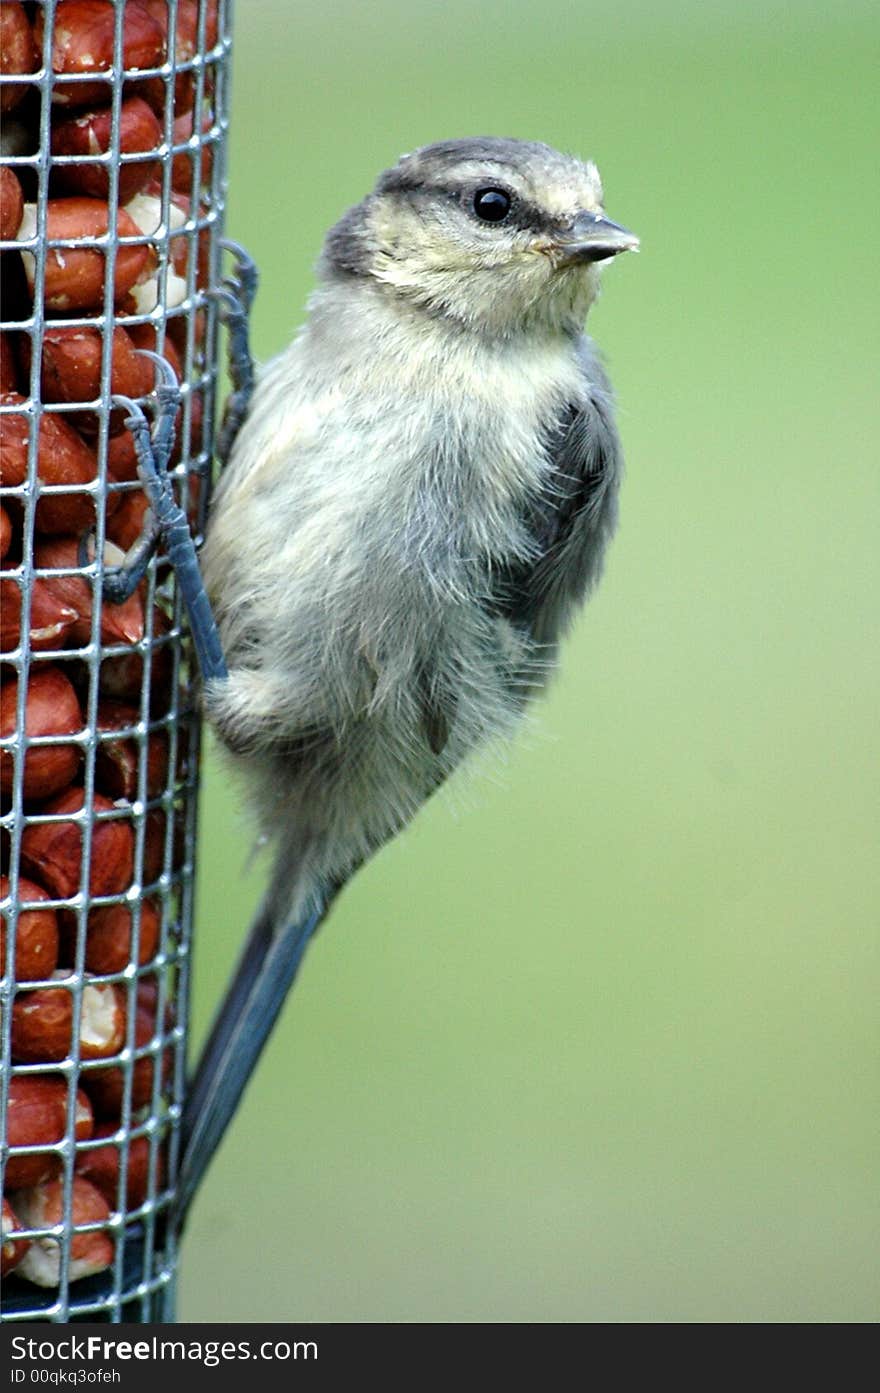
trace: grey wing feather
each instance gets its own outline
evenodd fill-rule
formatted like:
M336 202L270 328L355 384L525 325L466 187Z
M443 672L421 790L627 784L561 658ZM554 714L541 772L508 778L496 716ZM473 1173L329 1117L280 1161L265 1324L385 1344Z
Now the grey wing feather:
M585 394L577 401L565 403L545 429L545 451L554 468L543 491L530 501L524 521L535 543L536 556L527 561L517 561L493 576L491 610L527 631L538 644L552 644L558 639L572 612L599 578L606 545L616 525L618 484L623 465L608 380L586 346L583 353Z

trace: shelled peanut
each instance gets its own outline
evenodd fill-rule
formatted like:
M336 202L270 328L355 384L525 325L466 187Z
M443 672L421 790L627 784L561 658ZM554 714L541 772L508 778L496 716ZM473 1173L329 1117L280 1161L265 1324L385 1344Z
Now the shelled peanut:
M18 1238L20 1229L49 1228L62 1218L69 1144L74 1143L73 1222L96 1226L71 1238L71 1280L99 1272L113 1262L112 1215L135 1209L164 1185L165 1134L154 1126L170 1087L174 1044L173 971L167 964L168 873L181 864L174 823L183 731L172 744L166 716L174 704L171 620L163 597L151 600L145 583L123 604L112 605L97 594L94 533L105 536L102 564L115 567L142 531L147 507L125 409L106 409L111 394L143 402L153 390L157 366L138 349L163 354L190 399L180 414L172 466L201 452L205 315L198 296L207 288L214 74L210 62L164 75L156 71L171 57L183 66L218 43L217 0L179 0L173 26L167 0L59 0L47 36L42 6L4 1L0 8L0 106L11 122L0 163L0 635L0 797L4 813L17 798L26 821L13 867L6 842L0 887L0 973L12 973L11 1063L38 1070L10 1077L2 1230L3 1270L48 1287L58 1282L60 1249L53 1235ZM51 72L48 199L40 217L36 152L43 128L37 77L45 57ZM116 26L121 26L122 92L114 116ZM99 664L96 730L89 731L90 673ZM72 1099L63 1060L81 1060ZM189 480L188 504L198 501L197 479ZM108 237L114 244L108 284Z

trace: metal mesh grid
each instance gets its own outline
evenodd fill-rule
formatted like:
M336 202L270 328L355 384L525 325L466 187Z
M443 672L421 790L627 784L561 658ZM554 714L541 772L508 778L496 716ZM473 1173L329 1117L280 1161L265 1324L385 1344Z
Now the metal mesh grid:
M216 302L224 196L232 0L115 0L114 5L6 5L2 11L20 10L36 35L32 72L4 76L4 88L25 91L3 118L3 160L24 190L25 213L16 236L1 243L4 292L0 328L11 351L18 395L0 395L0 425L27 438L27 475L0 488L14 538L0 577L4 612L2 746L5 953L1 986L3 1075L0 1102L7 1219L32 1243L24 1264L4 1280L3 1320L141 1320L172 1319L176 1241L165 1221L174 1186L184 1085L199 756L193 658L174 578L159 555L129 610L102 602L99 577L138 530L142 498L114 409L116 329L179 363L182 399L173 472L197 535L205 519L214 426L218 327ZM100 334L100 394L52 381L45 356L55 330ZM76 34L85 9L111 11L111 48L104 71L65 71L62 32ZM97 236L57 218L63 199L69 208L87 162L89 174L106 171L108 216ZM53 420L71 427L94 455L93 477L49 481ZM23 973L29 929L48 910L60 931L59 969ZM158 119L160 136L153 148L124 154L123 102L141 95ZM109 141L91 141L86 155L60 154L59 126L98 108L109 117ZM101 255L100 290L93 304L65 305L63 282L84 248ZM115 236L121 181L151 167L135 231ZM170 37L146 66L132 43L132 27L149 30L149 19ZM148 247L148 273L133 293L120 294L124 257ZM41 1286L21 1277L41 1252L57 1260L57 1282ZM73 693L80 714L60 727L58 688Z

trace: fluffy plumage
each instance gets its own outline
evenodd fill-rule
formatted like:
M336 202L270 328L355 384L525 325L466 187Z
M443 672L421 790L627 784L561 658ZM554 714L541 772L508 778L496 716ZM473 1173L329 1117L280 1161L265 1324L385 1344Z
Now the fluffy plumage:
M277 913L298 915L314 890L334 886L407 821L468 753L491 737L512 732L526 700L543 685L555 665L558 640L597 576L614 526L621 462L608 383L581 325L598 288L598 261L572 251L577 217L601 214L602 187L594 167L535 143L488 139L444 142L404 157L328 235L306 324L293 343L266 368L216 495L203 563L231 675L207 694L209 715L246 777L262 832L278 846L273 901ZM474 191L489 186L509 194L511 214L502 224L485 224L474 213Z
M293 344L265 369L216 495L203 562L229 668L229 679L207 684L206 707L234 760L245 773L262 834L276 844L274 877L210 1036L187 1099L176 1214L180 1222L258 1060L307 945L334 894L356 866L403 825L462 760L488 739L513 732L524 706L554 671L559 638L598 576L614 525L621 462L608 384L581 326L596 293L600 260L637 245L634 237L604 218L596 168L534 143L487 139L443 142L405 157L328 234L307 322ZM480 216L487 193L491 218Z

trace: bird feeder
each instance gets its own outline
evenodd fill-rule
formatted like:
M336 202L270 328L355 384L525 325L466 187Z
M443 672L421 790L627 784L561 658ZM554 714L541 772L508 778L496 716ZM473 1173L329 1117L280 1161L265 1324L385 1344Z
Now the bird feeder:
M162 357L172 368L181 392L170 471L197 540L206 516L216 416L218 309L231 43L229 0L51 0L21 5L4 1L0 11L2 57L0 501L2 505L0 768L2 775L1 1123L3 1140L3 1321L172 1321L178 1253L169 1213L174 1198L185 1078L196 849L199 738L196 666L174 577L160 549L131 599L115 605L103 594L104 581L141 537L149 521L122 397L153 413Z

